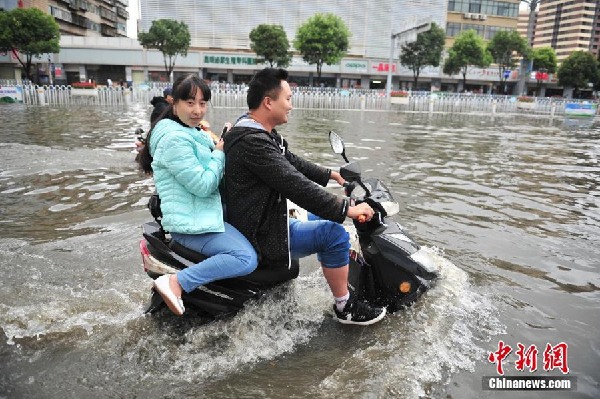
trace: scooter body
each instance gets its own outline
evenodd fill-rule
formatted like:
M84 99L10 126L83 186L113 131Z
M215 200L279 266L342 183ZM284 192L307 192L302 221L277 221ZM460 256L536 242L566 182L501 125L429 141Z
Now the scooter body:
M394 312L413 303L419 296L429 288L438 276L438 272L435 264L430 256L407 232L402 225L391 218L384 209L379 209L372 220L366 223L354 222L356 234L350 252L349 284L357 294L373 304L387 307L388 312ZM368 179L363 183L371 190L371 198L385 198L388 204L394 204L390 191L377 179ZM356 199L357 203L366 201L373 205L372 201L364 199Z

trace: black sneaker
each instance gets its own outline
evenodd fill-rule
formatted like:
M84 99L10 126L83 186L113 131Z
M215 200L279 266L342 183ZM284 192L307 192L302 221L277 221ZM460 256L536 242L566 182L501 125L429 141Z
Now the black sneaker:
M335 303L333 306L336 318L341 324L366 325L371 325L381 320L386 314L386 308L372 306L367 303L351 297L346 304L342 312L338 311Z

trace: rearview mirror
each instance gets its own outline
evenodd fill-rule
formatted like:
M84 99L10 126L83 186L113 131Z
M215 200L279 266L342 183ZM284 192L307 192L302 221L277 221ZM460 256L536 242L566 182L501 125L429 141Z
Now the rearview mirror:
M351 162L341 167L339 172L342 177L349 182L358 181L360 180L361 173L361 169L359 163L355 162Z
M345 150L345 148L343 140L338 134L333 131L329 131L329 139L331 147L334 153L339 154L343 154Z

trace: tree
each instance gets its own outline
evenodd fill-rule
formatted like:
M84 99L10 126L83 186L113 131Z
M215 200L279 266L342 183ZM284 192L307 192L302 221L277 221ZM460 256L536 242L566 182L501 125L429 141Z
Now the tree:
M549 47L540 47L532 50L531 56L533 65L533 70L539 73L536 78L537 82L537 87L536 92L540 93L542 87L543 81L541 73L555 73L557 68L557 59L556 54L553 48Z
M147 33L143 32L138 34L138 41L145 49L155 49L159 51L163 54L164 64L166 73L170 78L174 68L176 59L178 54L186 56L191 42L191 38L188 27L185 23L169 19L160 19L152 22L152 25Z
M298 28L294 42L294 46L302 55L304 60L310 64L316 64L317 68L317 74L320 82L322 68L323 64L333 65L339 62L347 52L349 45L349 38L351 34L341 18L331 13L323 14L317 13Z
M261 24L256 27L250 32L249 37L251 41L251 48L256 54L260 58L256 61L261 63L268 62L272 68L276 65L284 68L288 66L292 58L289 52L289 42L286 33L281 25L275 25Z
M489 41L487 48L492 57L494 62L498 65L499 75L500 81L502 85L506 84L507 77L504 76L504 71L513 69L516 65L518 56L528 58L530 50L525 38L524 38L516 31L500 31Z
M417 88L418 79L421 72L426 66L439 66L446 36L445 31L436 24L432 22L430 30L417 34L417 40L413 42L405 44L401 46L400 63L410 69L413 73L414 88Z
M0 11L0 51L12 53L20 64L27 79L33 82L31 71L33 63L33 58L41 58L42 55L48 53L58 53L60 50L59 42L60 38L60 29L53 17L36 8L16 8L9 11Z
M572 86L576 92L580 88L587 88L589 83L595 85L600 82L600 74L598 68L598 62L594 56L590 53L582 51L577 51L573 53L562 62L557 72L559 85L564 86Z
M443 69L444 73L450 75L461 73L463 77L463 88L466 88L466 79L467 71L469 66L486 67L491 63L491 57L486 50L485 43L482 37L477 34L474 30L468 30L461 33L456 39L454 43L449 50L449 55L444 64Z

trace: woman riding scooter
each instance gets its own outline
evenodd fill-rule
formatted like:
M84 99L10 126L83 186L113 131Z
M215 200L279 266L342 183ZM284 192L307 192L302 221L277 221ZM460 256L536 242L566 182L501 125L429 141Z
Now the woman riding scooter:
M172 274L166 274L156 279L153 285L171 311L177 315L183 315L185 308L181 298L183 291L190 293L199 286L217 280L245 275L252 272L257 267L257 255L247 239L232 226L224 222L219 186L224 171L225 159L222 139L215 144L209 134L197 128L205 115L212 94L207 84L196 75L191 74L180 77L173 86L173 103L152 126L139 159L141 170L152 175L161 201L162 223L165 230L169 231L173 240L186 247L209 257L205 260Z

